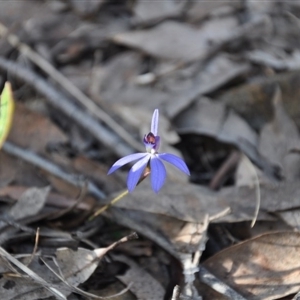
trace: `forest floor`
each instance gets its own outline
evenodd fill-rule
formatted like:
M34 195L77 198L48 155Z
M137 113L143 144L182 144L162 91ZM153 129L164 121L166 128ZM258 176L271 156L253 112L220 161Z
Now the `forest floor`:
M94 0L24 0L20 1L0 1L0 83L11 82L16 106L10 133L0 152L0 296L5 300L63 299L76 300L84 299L155 300L201 299L205 300L246 299L255 300L300 299L300 49L300 3L296 1L218 1L162 0L158 1L130 0L116 1ZM126 191L130 164L107 176L108 169L121 157L145 150L143 139L150 131L151 118L155 108L159 110L158 134L161 142L160 152L176 155L185 161L190 171L190 176L166 163L167 176L164 182L163 168L155 166L136 188L112 205L106 205ZM7 116L3 104L0 108L0 119ZM162 188L155 193L155 184Z

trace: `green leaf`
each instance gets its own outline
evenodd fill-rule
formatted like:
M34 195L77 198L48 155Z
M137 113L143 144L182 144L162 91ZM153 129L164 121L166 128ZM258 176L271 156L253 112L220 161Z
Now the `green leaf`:
M10 82L6 82L0 98L0 150L10 131L13 119L14 107L14 103L13 94Z

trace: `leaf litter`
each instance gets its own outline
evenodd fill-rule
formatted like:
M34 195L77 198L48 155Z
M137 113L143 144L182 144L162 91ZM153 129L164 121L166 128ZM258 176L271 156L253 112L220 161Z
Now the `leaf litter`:
M45 1L36 5L33 0L0 3L0 80L2 85L8 79L12 85L16 102L13 126L0 154L0 242L1 296L7 299L43 299L52 296L58 299L81 299L113 297L117 299L291 299L300 291L297 266L299 241L299 87L299 5L295 2L222 1L218 2L162 1L156 3L142 0L114 3L106 1ZM162 151L184 158L191 172L191 179L178 175L170 165L166 183L158 194L154 194L147 180L139 185L134 191L93 219L94 212L120 194L126 186L126 168L111 177L106 177L107 169L119 158L134 152L148 130L152 113L157 107L161 114L160 134ZM250 227L256 208L257 195L252 172L246 162L250 158L258 177L261 201L256 226ZM127 237L131 232L139 233L139 244ZM59 77L53 76L45 62L50 63ZM70 81L56 80L63 75Z

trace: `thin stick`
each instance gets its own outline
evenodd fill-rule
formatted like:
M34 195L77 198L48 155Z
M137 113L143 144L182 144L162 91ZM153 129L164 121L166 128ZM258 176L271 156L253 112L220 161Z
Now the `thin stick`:
M239 300L246 300L243 296L238 293L233 289L225 283L220 280L211 273L205 268L201 265L199 273L199 277L200 281L201 281L209 286L221 294L224 295L230 299Z
M59 178L77 187L82 188L84 187L85 183L83 180L76 179L76 177L63 171L56 165L50 161L45 159L31 151L23 149L9 142L5 142L2 148L7 154L15 156L33 165L38 167ZM88 192L100 199L104 199L106 197L104 193L93 183L87 180L87 188Z
M126 190L117 196L107 204L96 211L90 218L90 220L94 219L96 217L100 214L107 210L109 208L120 200L128 194L129 192L130 191Z
M239 151L233 150L221 166L216 173L210 182L209 187L214 190L216 190L220 187L228 173L233 170L236 166L239 160L241 155Z
M228 207L226 208L222 211L214 215L210 216L209 217L209 222L211 222L218 219L223 217L231 213L231 209L232 208Z
M114 133L103 126L89 114L81 109L72 102L66 95L62 93L49 82L44 79L31 70L23 67L19 64L6 59L0 56L0 69L4 70L12 74L16 77L35 88L40 94L44 96L46 101L47 101L54 107L58 109L84 129L87 132L94 136L95 139L109 148L114 153L119 156L125 156L134 152L132 147L130 147L122 142Z
M180 292L180 287L177 285L176 285L173 290L173 292L171 300L179 300Z
M98 106L96 105L94 101L87 96L78 88L67 78L61 73L56 69L45 59L26 44L21 42L17 36L10 33L8 29L4 24L0 23L0 36L5 37L10 44L17 49L25 56L38 66L50 76L54 81L60 85L92 114L105 123L121 138L134 148L137 150L142 151L143 149L140 144L129 135L127 131L116 122L105 112Z
M29 261L26 265L28 268L29 266L33 260L37 251L39 239L39 234L40 230L39 226L36 231L36 235L35 240L34 248L31 254Z

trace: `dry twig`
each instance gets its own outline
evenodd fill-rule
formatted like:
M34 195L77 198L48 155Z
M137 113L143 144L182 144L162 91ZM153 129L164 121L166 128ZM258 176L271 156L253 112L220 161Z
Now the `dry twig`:
M2 149L7 153L11 155L15 156L35 166L40 168L57 177L77 187L83 188L86 183L88 192L92 194L99 199L104 199L105 195L95 184L89 181L86 182L77 178L73 175L67 173L62 170L56 165L48 160L45 159L31 151L20 148L9 142L5 142Z
M246 300L243 296L239 294L234 290L216 277L205 268L202 266L200 269L199 274L199 278L202 282L206 284L221 294L224 295L230 299L239 300Z
M91 115L93 115L105 123L121 138L134 148L138 150L142 151L143 149L140 144L129 135L127 131L116 122L87 96L78 88L67 78L61 73L50 63L26 44L21 42L17 36L10 33L7 27L0 23L0 34L2 37L6 37L7 41L14 47L18 49L22 54L28 58L35 64L48 74L54 81L60 85L71 95L88 110Z
M89 114L78 107L73 102L50 83L32 71L24 67L17 63L8 60L0 56L0 69L4 70L35 88L41 95L45 96L45 100L49 101L49 104L58 109L84 129L87 132L94 136L95 139L109 148L118 156L125 156L132 153L133 149L126 144L123 143L114 133L103 126Z

